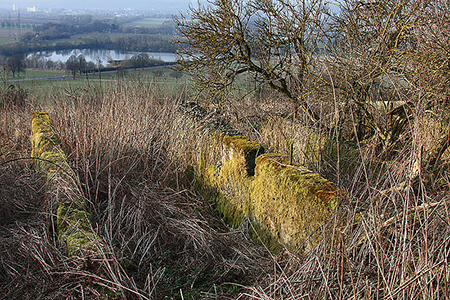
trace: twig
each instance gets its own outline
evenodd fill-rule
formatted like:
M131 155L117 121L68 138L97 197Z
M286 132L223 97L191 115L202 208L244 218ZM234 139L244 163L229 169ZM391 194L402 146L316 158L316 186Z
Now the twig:
M73 272L56 272L53 274L62 274L60 275L68 274L85 276L90 277L97 280L102 281L106 283L111 284L117 287L128 291L138 296L144 298L142 299L150 300L150 299L137 291L131 289L126 287L121 284L114 282L93 274L82 272L77 271ZM103 284L105 287L109 287L107 286ZM98 284L103 285L99 282Z
M301 172L301 174L303 174L314 173L314 172L309 170L305 168L301 168L297 166L293 165L285 164L279 162L273 159L270 159L270 158L266 160L274 162L277 164L283 167L287 167L292 168L296 170Z
M409 209L406 214L410 214L423 209L424 210L438 206L444 201L442 200L438 202L428 203L423 203L423 204ZM404 213L402 212L399 213L399 214L392 217L384 222L383 223L379 228L380 229L381 229L390 225L396 221L398 219L402 217Z
M421 205L414 207L410 208L406 213L408 215L417 211L422 210L426 210L431 208L436 207L443 203L444 203L448 202L442 199L442 200L438 202L428 203L424 203ZM372 235L384 228L389 226L402 217L405 213L401 212L400 213L390 218L384 222L378 227L376 231L373 231ZM358 243L353 247L351 247L349 251L350 251L359 246L370 236L366 235L362 237L361 237Z

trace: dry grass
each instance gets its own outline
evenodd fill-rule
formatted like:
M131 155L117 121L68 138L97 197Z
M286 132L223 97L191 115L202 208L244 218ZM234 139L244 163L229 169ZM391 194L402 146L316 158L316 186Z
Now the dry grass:
M203 128L181 128L182 123L188 126L176 110L179 100L166 94L156 86L138 81L131 83L110 84L103 92L97 87L87 85L82 89L53 91L46 107L61 136L65 152L89 203L94 228L106 244L106 251L100 259L104 271L98 272L95 261L65 255L63 246L55 240L51 227L53 216L52 203L45 203L38 176L33 172L30 160L14 160L29 157L29 125L32 111L41 109L29 95L24 103L4 106L0 113L0 147L1 250L0 295L4 298L77 298L207 299L449 299L450 216L448 211L450 179L445 161L435 168L426 164L428 152L433 152L443 133L441 124L419 111L408 126L408 138L389 160L377 156L376 140L360 143L361 147L348 152L332 146L319 149L317 159L301 152L293 153L347 191L334 215L329 221L318 246L300 258L286 252L274 257L246 238L245 224L237 231L229 232L207 201L198 197L191 189L190 182L184 174L196 145L192 143L193 136L205 133ZM324 140L323 134L289 117L289 107L271 98L235 102L226 114L211 113L208 117L219 118L273 150L289 155L289 143L295 143L294 152L308 144L301 133L308 132ZM446 111L435 119L445 121Z
M333 216L326 225L321 242L315 249L301 257L290 256L278 270L278 275L271 278L270 285L265 281L259 285L255 285L247 295L251 299L449 299L450 272L448 267L450 250L450 224L449 203L450 181L447 158L434 165L430 165L430 159L446 138L448 112L444 109L438 110L434 114L420 109L420 99L418 105L397 148L387 157L378 151L379 140L373 139L359 143L359 149L339 139L328 141L328 134L309 128L301 121L274 117L254 128L254 133L270 151L277 151L290 156L289 143L294 143L297 149L305 149L305 136L317 132L318 141L327 141L319 150L316 157L306 153L294 154L299 159L336 183L347 192ZM253 109L261 109L261 103L254 103ZM420 97L411 93L411 97ZM347 118L351 120L351 113Z
M64 149L89 202L93 227L106 244L105 253L100 257L87 258L67 257L62 246L53 235L54 203L42 203L43 199L53 199L40 192L41 183L37 175L33 173L31 161L14 159L29 157L29 125L32 111L42 109L34 105L8 106L2 113L2 189L2 199L5 209L2 213L9 216L1 225L3 241L1 255L3 272L0 290L1 297L37 298L129 298L150 299L191 297L196 298L218 298L220 294L232 295L243 288L226 282L249 284L260 274L271 269L268 253L248 240L241 231L230 233L212 209L211 204L189 190L190 184L184 174L185 166L179 164L184 160L174 160L179 132L175 123L177 100L166 96L155 86L136 81L132 84L111 84L103 93L96 86L87 86L83 89L55 91L45 107L60 135Z
M319 130L301 118L294 119L286 102L274 95L261 99L232 100L222 117L239 130L265 146L267 151L281 153L290 157L292 148L294 160L300 162L331 180L347 192L341 201L333 217L328 222L321 241L315 249L301 257L296 257L290 254L282 255L274 273L254 286L242 297L252 299L449 299L450 279L449 263L450 245L450 222L449 205L450 183L448 159L449 151L444 152L441 160L436 163L430 163L438 148L448 142L448 108L437 106L433 108L433 112L423 109L429 100L421 97L421 90L409 87L406 99L416 104L410 112L411 116L399 140L389 152L379 150L382 142L376 138L356 142L350 142L332 133ZM334 120L333 101L339 101L323 95L314 95L315 107L328 128ZM352 136L352 111L340 110L340 135ZM388 109L378 108L374 103L373 110L381 122L389 119Z

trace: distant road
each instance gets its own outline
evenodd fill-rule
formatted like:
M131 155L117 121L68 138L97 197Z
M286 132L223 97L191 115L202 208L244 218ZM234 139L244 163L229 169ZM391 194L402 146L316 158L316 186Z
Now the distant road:
M6 81L8 82L17 82L24 81L37 80L54 79L71 79L73 78L68 78L64 76L54 76L50 77L36 77L24 78L20 79L20 78L9 80Z

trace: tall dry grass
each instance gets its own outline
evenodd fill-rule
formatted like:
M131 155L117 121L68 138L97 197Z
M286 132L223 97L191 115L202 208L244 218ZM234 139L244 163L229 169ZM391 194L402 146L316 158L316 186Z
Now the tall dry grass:
M289 115L290 108L271 97L235 102L225 111L217 110L206 115L209 123L226 123L263 144L268 151L276 151L289 156L294 148L294 160L303 162L333 181L346 191L334 215L325 226L322 239L317 247L299 258L286 252L273 256L246 238L245 226L231 233L212 209L212 205L194 193L185 171L207 128L198 128L179 113L179 100L157 86L138 80L109 84L102 90L91 83L80 89L55 89L46 99L46 107L41 107L35 100L40 96L31 94L22 102L3 101L0 119L0 197L3 209L1 213L1 297L33 299L38 295L49 298L120 298L237 299L449 299L449 290L450 218L448 209L450 180L445 158L436 167L427 164L446 133L447 110L443 109L432 115L418 105L401 145L391 157L379 156L376 140L367 141L354 147L324 133ZM67 256L49 227L54 213L29 160L20 158L29 158L29 125L32 111L48 110L61 138L65 152L89 203L93 227L107 244L102 259L106 272L96 273L89 261Z
M24 206L21 210L32 214L35 221L13 222L18 220L19 212L11 211L11 222L2 226L4 245L0 254L4 263L0 294L4 297L32 298L38 295L51 298L90 298L95 297L152 299L189 297L209 299L227 294L232 295L242 288L230 283L251 284L259 274L271 269L268 253L248 240L240 231L230 233L212 208L212 204L196 195L190 188L190 182L184 174L186 158L176 159L186 139L178 139L182 133L176 121L178 117L178 99L168 96L155 85L138 80L131 83L121 82L108 85L103 90L89 83L82 89L67 89L55 90L44 108L33 104L33 95L28 96L29 105L9 106L2 113L2 176L11 181L18 181L23 172L33 173L26 186L12 186L10 190L19 191L23 194L8 195L3 202L12 207ZM39 178L32 170L32 164L26 160L14 160L29 157L29 127L32 110L47 110L59 135L70 164L78 176L78 181L88 202L94 228L105 243L105 250L100 262L91 262L85 258L67 257L54 235L51 226L54 204L42 204L43 199L52 198L43 195ZM37 202L36 208L30 209L30 202ZM95 266L99 263L103 266L100 273Z
M278 275L271 277L271 282L255 285L247 295L251 299L449 299L450 272L448 268L450 249L450 216L449 212L450 196L450 180L448 168L448 150L444 151L440 161L433 160L439 148L448 143L448 110L445 106L437 107L432 111L426 109L429 99L425 98L421 89L410 88L407 100L416 103L400 140L388 154L379 150L381 141L374 138L356 143L346 141L329 132L317 130L301 120L283 117L280 113L270 114L265 103L257 102L253 104L235 104L235 114L248 114L248 107L267 115L258 125L244 130L255 136L270 151L276 151L293 157L339 185L345 192L333 216L325 226L322 239L317 247L302 257L288 255L283 264L278 265ZM380 120L389 118L388 109L377 109L374 102L374 113L379 115ZM333 111L323 111L322 120L332 119ZM351 111L344 117L344 111L340 111L342 119L353 120ZM322 97L320 101L334 101Z
M448 169L448 150L443 154L440 161L431 163L438 150L448 139L448 111L444 106L435 108L433 112L426 109L429 99L423 98L420 89L413 89L398 97L406 97L416 104L402 134L397 143L388 153L380 150L381 141L375 137L358 143L345 140L332 132L324 132L301 119L294 119L289 113L291 108L281 99L271 97L260 99L244 99L240 101L230 101L227 110L219 109L214 115L263 145L267 151L281 152L308 166L334 182L345 192L334 215L325 226L322 239L316 248L300 257L284 252L274 259L275 270L262 278L260 283L253 286L241 298L262 299L449 299L450 216L448 211L450 181ZM353 127L349 126L353 117L351 110L339 118L346 120L336 129L350 137ZM381 121L389 118L390 109L373 102L373 112ZM323 109L321 120L333 121L334 111ZM321 101L334 101L319 94ZM207 114L205 123L209 123Z

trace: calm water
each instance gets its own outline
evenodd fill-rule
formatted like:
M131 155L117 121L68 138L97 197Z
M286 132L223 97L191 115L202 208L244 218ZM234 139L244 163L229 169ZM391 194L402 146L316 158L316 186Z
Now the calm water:
M106 64L109 58L111 58L114 60L121 60L133 57L133 55L143 53L141 52L121 51L113 50L91 49L74 49L72 50L48 51L36 52L28 55L27 57L30 57L34 55L45 57L50 59L54 61L60 61L65 62L73 54L77 56L83 54L87 61L92 61L96 64L98 56L101 59L103 64ZM172 62L176 60L176 56L172 53L158 52L145 52L152 58L159 59L168 62Z

